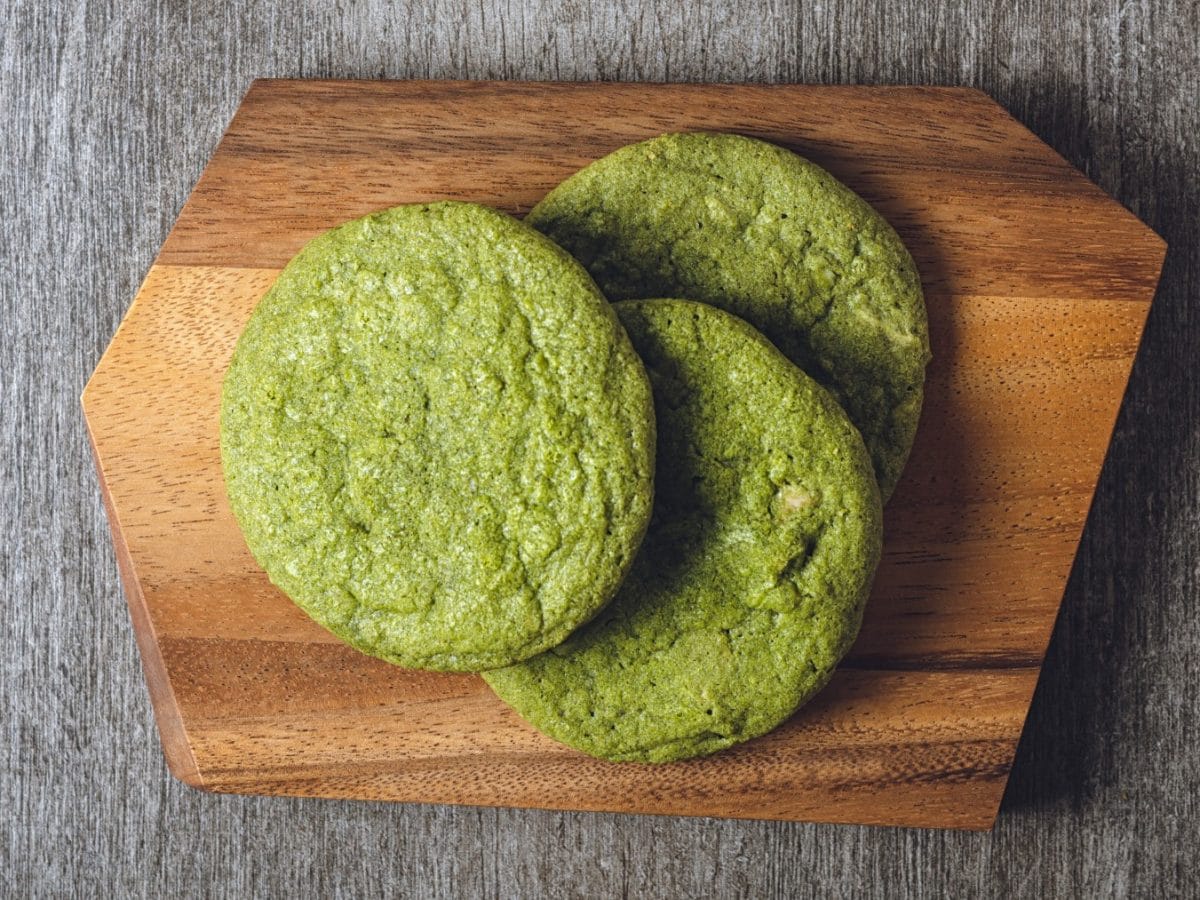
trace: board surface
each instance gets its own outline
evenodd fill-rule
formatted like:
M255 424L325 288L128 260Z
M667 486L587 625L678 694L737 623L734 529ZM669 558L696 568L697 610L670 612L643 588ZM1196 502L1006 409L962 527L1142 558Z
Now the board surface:
M218 791L974 828L987 828L994 819L1161 265L1165 245L984 95L967 89L481 83L261 81L252 86L83 396L121 569L167 759L182 781ZM885 552L860 638L828 689L777 732L714 757L662 766L601 763L561 746L528 728L474 676L409 672L358 654L311 622L268 582L245 548L224 494L216 436L220 381L241 327L279 269L305 241L337 222L397 203L452 198L480 201L519 215L570 172L619 146L669 130L733 130L783 144L827 167L885 214L913 252L926 290L933 352L924 415L909 467L885 513Z

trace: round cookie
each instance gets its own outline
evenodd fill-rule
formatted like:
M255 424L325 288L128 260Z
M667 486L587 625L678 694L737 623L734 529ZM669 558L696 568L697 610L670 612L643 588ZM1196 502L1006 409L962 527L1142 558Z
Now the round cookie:
M645 372L613 310L580 265L542 235L504 214L473 204L449 202L393 208L340 226L312 241L291 261L257 307L238 343L222 389L221 452L229 498L251 551L273 581L315 620L363 652L403 666L445 670L478 670L519 661L557 644L610 600L631 564L651 513L655 437L652 398Z
M542 200L525 219L580 259L611 300L681 295L724 308L756 326L793 361L834 393L864 436L885 499L890 496L911 450L922 403L925 367L930 357L924 300L914 262L892 228L868 204L818 166L776 145L732 134L669 134L617 150L567 179Z
M880 496L862 438L832 397L744 321L710 306L676 299L618 302L615 306L651 376L659 433L655 514L631 573L611 604L594 620L556 648L520 664L484 673L495 692L536 728L573 747L609 760L662 762L710 753L765 733L782 722L824 685L855 637L881 547Z

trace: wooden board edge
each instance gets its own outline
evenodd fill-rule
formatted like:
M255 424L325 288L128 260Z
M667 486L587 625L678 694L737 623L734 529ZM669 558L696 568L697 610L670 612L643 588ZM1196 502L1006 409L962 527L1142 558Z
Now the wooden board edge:
M1157 264L1154 269L1154 275L1146 283L1147 293L1145 303L1151 303L1161 277L1162 267L1168 247L1166 240L1131 210L1097 184L1090 176L1064 156L987 92L980 89L972 89L985 101L986 105L1013 123L1015 127L1029 136L1031 145L1037 145L1067 169L1075 173L1097 194L1118 208L1133 228L1141 233L1145 242L1144 251L1157 253Z
M398 804L409 806L454 807L458 808L531 810L551 812L579 812L619 816L640 816L756 822L787 822L836 826L865 826L875 828L906 828L983 833L994 829L1008 774L995 782L999 786L994 803L959 806L949 818L943 809L924 814L909 809L873 816L851 813L841 818L820 815L769 815L731 811L696 812L679 809L638 809L628 805L564 802L555 804L534 802L512 803L483 803L451 798L419 798L407 799L383 792L368 792L340 786L336 780L318 777L304 784L267 778L223 781L217 777L206 782L203 789L208 792L233 796L267 796Z
M1092 483L1087 509L1074 540L1075 552L1062 593L1058 600L1054 617L1050 620L1041 641L1037 667L1038 677L1034 679L1025 702L1017 741L1013 745L1009 770L1003 781L1003 789L997 803L995 815L997 819L1003 809L1003 802L1012 769L1015 765L1020 739L1023 735L1037 690L1041 680L1050 643L1062 614L1062 608L1071 577L1079 558L1079 549L1095 506L1096 493L1111 449L1112 439L1121 410L1124 406L1130 378L1139 353L1146 326L1161 277L1168 245L1156 232L1141 223L1147 232L1158 241L1158 257L1153 280L1146 288L1147 293L1141 317L1137 322L1134 342L1135 350L1128 358L1124 381L1125 386L1118 401L1114 404L1104 444L1105 451Z
M158 266L157 262L150 265L128 305L125 309L116 328L92 370L79 398L83 413L90 446L97 471L103 498L111 529L116 540L116 528L109 494L94 433L88 415L98 378L103 375L109 366L116 347L144 293Z
M204 779L200 764L195 755L175 696L149 613L143 590L137 576L110 492L85 402L83 412L86 430L96 469L101 495L109 525L115 556L124 590L163 753L169 770L174 777L188 786L202 790L210 790Z

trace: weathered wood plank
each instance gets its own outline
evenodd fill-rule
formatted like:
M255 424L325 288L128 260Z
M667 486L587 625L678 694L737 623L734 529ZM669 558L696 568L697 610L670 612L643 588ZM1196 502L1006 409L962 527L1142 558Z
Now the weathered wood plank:
M1194 369L1200 290L1200 70L1194 53L1200 8L1189 0L933 4L908 0L710 3L442 2L128 4L102 0L70 4L9 0L0 37L0 98L5 151L0 157L0 434L0 506L7 528L0 573L7 611L0 619L0 800L7 822L0 846L0 892L19 895L233 896L407 894L507 895L1094 896L1197 894L1196 869L1186 859L1200 842L1197 684L1200 678L1195 536L1200 528L1200 391ZM611 79L965 84L980 87L1168 239L1172 246L1000 819L989 835L770 823L221 797L196 793L171 780L163 766L76 399L252 77L268 76Z

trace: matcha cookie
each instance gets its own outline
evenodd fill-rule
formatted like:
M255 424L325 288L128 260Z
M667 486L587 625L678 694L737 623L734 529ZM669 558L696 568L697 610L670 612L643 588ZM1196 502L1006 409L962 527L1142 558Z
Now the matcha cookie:
M320 624L364 652L403 666L448 670L475 670L512 663L554 646L606 604L629 569L653 506L654 421L649 380L613 310L581 267L545 237L508 216L471 203L441 203L393 208L346 224L313 240L290 262L255 311L237 345L222 391L221 452L229 498L250 549L275 584Z
M661 762L710 753L765 733L782 722L824 685L855 637L881 547L880 496L862 438L833 398L745 322L710 306L675 299L620 302L615 306L650 374L659 430L655 515L630 575L612 603L593 621L556 648L523 663L485 673L486 681L523 717L550 736L593 755L612 760Z
M778 146L731 134L670 134L618 150L565 180L533 209L526 221L555 240L582 262L611 300L681 295L724 308L756 326L793 361L834 393L865 438L885 500L891 493L908 458L920 412L929 344L921 285L911 257L891 227L869 205L819 167Z

